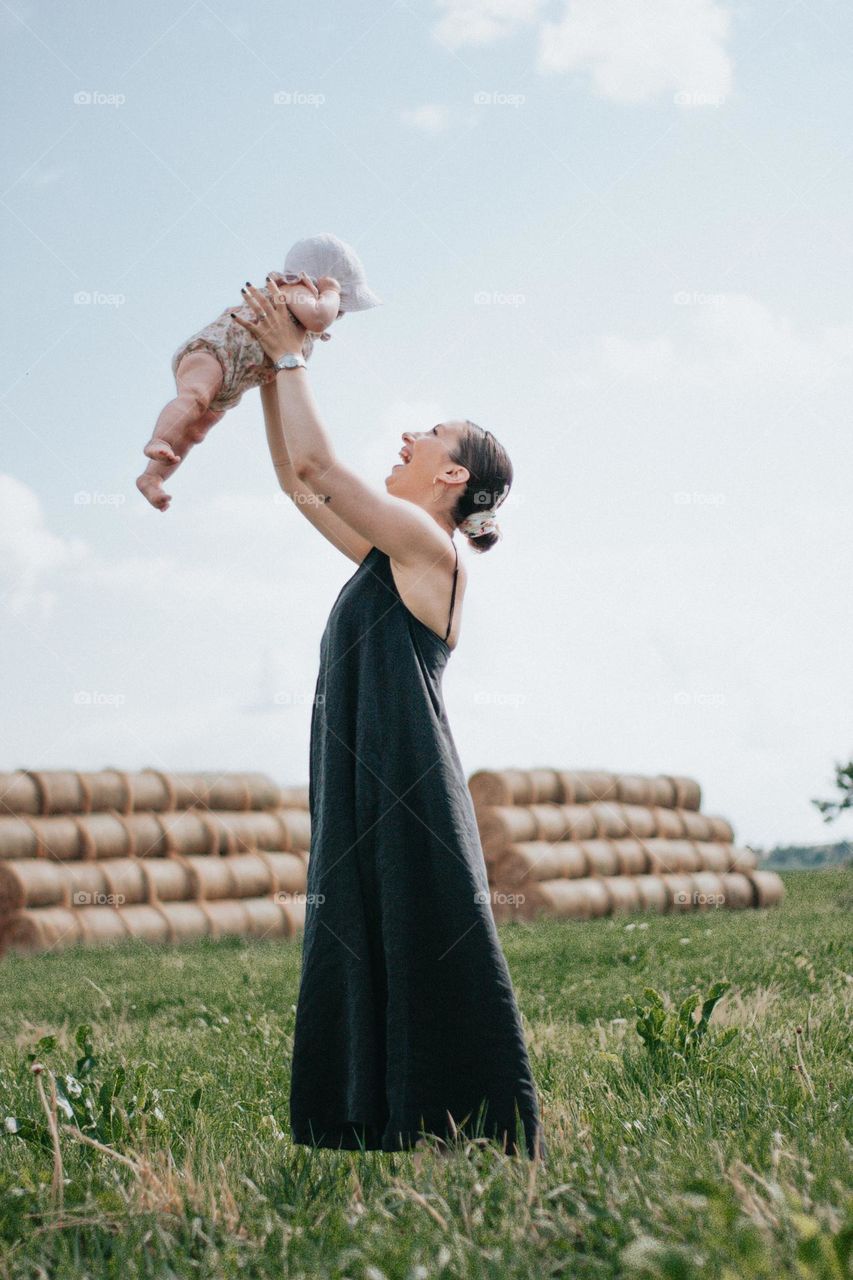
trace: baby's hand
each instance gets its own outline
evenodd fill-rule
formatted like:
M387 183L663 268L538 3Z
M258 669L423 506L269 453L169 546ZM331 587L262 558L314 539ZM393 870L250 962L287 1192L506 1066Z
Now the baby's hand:
M284 275L279 278L283 280L289 308L298 321L312 334L322 335L338 315L340 304L340 283L331 276L320 277L315 283L303 272L299 277Z

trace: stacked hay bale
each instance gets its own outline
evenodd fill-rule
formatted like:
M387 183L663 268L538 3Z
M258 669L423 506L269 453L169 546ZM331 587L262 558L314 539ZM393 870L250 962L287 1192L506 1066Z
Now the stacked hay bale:
M290 937L303 927L310 829L307 788L281 788L265 775L253 773L166 773L150 768L132 774L107 768L97 773L22 770L0 775L0 950L41 951L77 944L96 945L130 937L159 942L176 942L200 936Z
M771 906L781 900L785 890L777 874L756 869L757 857L751 849L737 846L731 824L725 818L700 813L701 791L698 782L686 777L667 775L644 776L603 771L572 771L544 768L529 770L477 771L469 780L492 892L495 919L531 919L539 914L578 919L635 911L664 912L723 906L734 908Z

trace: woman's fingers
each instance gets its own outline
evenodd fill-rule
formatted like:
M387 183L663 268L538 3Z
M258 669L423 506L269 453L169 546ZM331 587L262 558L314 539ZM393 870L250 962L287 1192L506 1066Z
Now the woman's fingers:
M268 317L272 310L269 300L254 286L249 283L241 290L247 302L258 314L259 319Z
M300 273L300 279L311 291L315 297L319 297L319 292L318 288L311 277L304 272Z

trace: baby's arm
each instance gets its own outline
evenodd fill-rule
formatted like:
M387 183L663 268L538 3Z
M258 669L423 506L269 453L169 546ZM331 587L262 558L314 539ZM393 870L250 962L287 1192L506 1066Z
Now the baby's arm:
M331 276L320 277L317 281L318 296L313 295L304 285L294 285L287 282L284 276L276 275L277 281L288 289L288 305L290 310L307 331L314 333L323 333L338 315L341 297L339 282Z

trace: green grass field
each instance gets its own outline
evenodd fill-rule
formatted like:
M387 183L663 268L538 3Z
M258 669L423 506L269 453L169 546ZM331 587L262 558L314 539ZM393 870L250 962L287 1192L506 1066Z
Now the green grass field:
M0 1116L7 1119L0 1148L0 1277L347 1277L351 1280L430 1280L434 1277L753 1277L839 1280L849 1274L851 1235L851 918L853 870L785 873L786 901L774 910L500 926L525 1023L551 1153L545 1170L476 1141L444 1160L429 1152L416 1172L411 1154L341 1153L290 1146L287 1093L301 943L201 943L170 950L137 945L0 960ZM38 1084L49 1101L52 1075L67 1099L58 1117L108 1148L104 1152L63 1131L57 1165ZM730 982L702 1036L678 1011L686 997ZM642 1037L632 999L645 1010ZM47 1070L33 1074L33 1053Z

